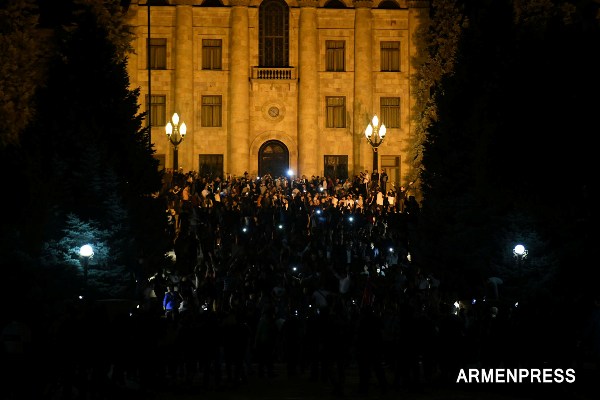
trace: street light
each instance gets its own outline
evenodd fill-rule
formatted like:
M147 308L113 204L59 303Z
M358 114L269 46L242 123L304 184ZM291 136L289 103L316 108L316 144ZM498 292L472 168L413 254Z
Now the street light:
M173 145L174 149L173 154L173 170L176 171L178 170L178 146L183 140L186 134L187 130L186 124L182 121L180 125L180 119L178 114L174 113L171 119L167 124L165 128L169 140Z
M522 274L522 261L526 258L528 254L528 251L523 244L518 244L514 247L513 252L513 254L515 258L519 275L521 276Z
M513 251L513 255L518 258L522 258L522 259L526 258L528 253L528 252L524 245L518 244L514 247Z
M379 118L375 114L372 120L369 124L365 130L365 136L368 142L373 148L373 171L378 173L378 153L377 155L378 148L382 143L385 137L386 133L386 128L384 124L379 125Z
M94 251L91 245L87 244L82 246L81 247L79 251L80 259L83 267L84 277L84 288L87 290L88 271L89 261L94 255Z

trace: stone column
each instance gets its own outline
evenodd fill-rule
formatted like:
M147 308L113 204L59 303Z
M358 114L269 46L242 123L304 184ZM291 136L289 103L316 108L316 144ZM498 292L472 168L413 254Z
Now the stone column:
M178 157L178 164L184 171L197 170L198 168L197 162L194 158L194 118L193 95L194 91L193 80L193 9L191 5L176 5L176 27L173 48L175 58L174 97L174 107L167 116L168 120L174 112L178 113L182 122L185 122L187 127L187 133L183 141L179 146Z
M299 0L300 9L298 42L299 54L298 75L299 83L297 144L298 142L298 175L304 175L308 177L319 174L319 159L320 139L318 122L320 99L315 97L319 90L319 78L317 66L319 57L317 9L318 1L314 0Z
M249 44L248 0L231 0L231 4L229 45L230 49L229 66L229 96L227 108L228 112L227 143L227 166L224 172L241 176L249 167Z
M353 167L355 175L366 169L371 172L372 166L372 149L364 135L364 131L373 115L373 81L372 58L372 27L371 0L355 0L355 22L354 27L355 57L353 124Z

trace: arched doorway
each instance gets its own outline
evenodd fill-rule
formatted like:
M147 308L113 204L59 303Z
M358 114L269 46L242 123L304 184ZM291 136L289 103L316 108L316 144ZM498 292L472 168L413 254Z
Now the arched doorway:
M289 167L289 150L283 143L277 140L271 140L264 143L260 148L258 154L258 170L259 176L263 176L269 174L273 177L285 176Z

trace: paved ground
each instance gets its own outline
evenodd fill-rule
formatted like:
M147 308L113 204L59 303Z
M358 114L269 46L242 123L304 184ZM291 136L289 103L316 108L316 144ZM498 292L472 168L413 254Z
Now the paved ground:
M125 396L129 399L138 398L148 400L198 400L202 399L215 400L319 400L323 399L376 400L422 400L426 399L437 400L512 400L544 399L585 400L598 399L597 383L593 385L538 384L534 385L515 384L511 385L501 384L461 385L451 384L444 387L432 386L410 389L391 389L382 394L374 381L367 395L357 393L358 375L355 367L348 368L344 396L334 395L329 384L321 382L311 382L305 375L290 379L286 375L282 365L277 367L277 376L268 378L251 377L248 382L237 387L227 387L209 390L196 385L189 387L178 385L149 393Z

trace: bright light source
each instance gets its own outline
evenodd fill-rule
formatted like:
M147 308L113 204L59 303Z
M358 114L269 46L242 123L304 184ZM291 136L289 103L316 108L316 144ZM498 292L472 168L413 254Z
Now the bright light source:
M523 255L525 252L526 251L524 246L520 244L517 244L514 249L514 253L517 255Z
M350 223L351 222L353 221L353 217L351 215L349 218Z
M372 125L375 127L377 127L379 123L379 120L377 115L374 115L372 119Z
M241 230L244 232L248 231L247 230L247 228L245 227Z
M80 248L79 253L82 257L90 258L93 257L94 253L92 246L88 244L84 245Z
M528 251L523 244L519 244L514 247L513 252L514 257L521 260L526 258L528 254Z
M290 169L287 171L287 175L291 177L292 175L293 177L293 171L294 170Z

